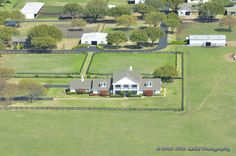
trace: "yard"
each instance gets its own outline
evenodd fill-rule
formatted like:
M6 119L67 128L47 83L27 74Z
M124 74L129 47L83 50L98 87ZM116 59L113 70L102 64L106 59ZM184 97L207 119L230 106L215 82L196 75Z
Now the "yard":
M74 72L80 72L81 67L85 58L85 54L12 54L8 55L3 55L0 59L0 66L2 66L12 68L17 72L44 72L53 73Z
M75 156L79 155L108 156L130 156L134 155L139 156L154 156L158 155L165 156L195 156L199 155L210 156L235 156L236 152L236 131L236 117L235 113L236 109L235 104L236 99L235 92L236 63L225 60L225 56L236 51L232 48L179 48L179 50L190 51L185 56L185 84L186 94L185 98L186 104L186 111L182 113L166 112L137 112L115 111L38 111L13 112L5 111L0 113L0 122L1 128L0 135L1 139L0 144L0 155L16 156L20 155L29 156L33 155L38 156L62 156L66 155ZM178 152L174 151L170 152L157 152L156 147L178 146L197 147L201 146L212 147L229 147L232 151L223 153L219 152L190 152ZM79 101L62 101L71 105ZM157 98L157 101L162 99Z
M184 40L190 35L199 34L197 35L201 34L205 35L206 34L214 35L221 34L225 34L227 38L228 41L235 41L236 39L236 27L233 27L233 31L231 32L226 31L227 27L219 27L219 23L217 22L207 23L203 23L195 22L193 23L182 23L181 30L180 29L180 34L178 35L180 39Z
M116 72L121 70L125 70L132 66L135 72L136 71L142 73L148 74L152 74L156 68L160 67L167 64L175 66L175 55L169 54L161 54L157 53L149 54L142 54L138 53L134 54L126 53L102 53L100 54L96 54L93 59L92 63L89 70L90 73L111 73Z

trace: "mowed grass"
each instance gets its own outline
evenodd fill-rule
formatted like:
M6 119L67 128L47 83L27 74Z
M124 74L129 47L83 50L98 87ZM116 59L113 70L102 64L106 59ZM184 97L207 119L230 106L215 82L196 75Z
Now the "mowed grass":
M67 155L74 156L82 155L105 156L142 156L146 155L151 156L196 156L200 155L207 156L235 156L236 152L236 124L235 89L236 83L235 79L236 75L236 62L229 62L224 59L225 55L235 52L235 48L183 48L182 50L190 52L185 56L186 104L186 111L182 113L166 112L134 112L112 111L37 111L13 112L5 111L0 113L0 122L1 128L0 135L1 139L0 144L0 155L15 156L21 155L28 156L63 156ZM232 150L228 152L157 152L156 148L162 146L187 146L228 147Z
M127 70L131 66L134 68L132 69L141 73L149 74L153 73L155 69L164 65L171 65L175 66L175 57L177 56L170 54L161 54L157 53L149 54L143 54L137 53L133 54L127 53L103 53L99 54L96 54L93 59L92 63L89 70L90 73L112 73L123 70Z
M225 34L227 38L228 41L232 41L236 40L236 27L231 28L234 30L232 32L228 32L227 29L227 27L220 27L218 22L207 23L203 23L195 22L193 23L183 23L181 27L182 27L182 32L181 30L180 38L184 40L185 39L190 35L210 35Z
M87 55L81 54L13 54L9 55L3 55L0 59L0 66L7 67L11 68L15 70L15 72L45 72L53 73L74 72L80 72L81 67L86 56Z

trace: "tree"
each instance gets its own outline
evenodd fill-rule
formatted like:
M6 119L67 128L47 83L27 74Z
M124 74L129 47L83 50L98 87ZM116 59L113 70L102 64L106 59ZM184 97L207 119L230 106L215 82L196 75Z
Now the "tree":
M32 103L34 98L36 98L45 94L45 89L41 84L34 80L30 79L24 79L20 81L19 84L19 88L23 94L25 94L29 96L31 103Z
M2 95L4 96L5 100L4 99L5 106L10 104L13 103L14 97L17 96L18 92L18 85L15 83L6 83L6 84L3 90L3 94Z
M28 37L31 41L33 38L46 37L50 37L56 40L57 41L63 40L62 39L63 35L61 31L57 28L55 26L43 25L38 25L40 26L36 26L31 29L28 34Z
M36 49L40 50L51 49L56 48L57 46L56 40L50 37L36 37L38 38L33 38L31 42L33 48Z
M76 20L72 20L71 25L73 27L79 27L79 29L80 29L84 28L87 24L87 22L85 20L81 19L74 19Z
M128 7L120 6L115 7L108 10L110 11L108 11L110 16L115 17L115 18L123 15L131 15L131 9Z
M141 14L143 18L146 14L153 12L151 11L155 11L155 9L151 6L150 6L146 4L141 3L134 5L134 9L133 7L134 12L137 12Z
M145 4L146 4L153 7L154 9L155 7L157 11L158 10L164 7L165 7L165 0L145 0Z
M140 43L145 42L148 40L148 36L145 30L134 30L129 37L129 38L132 42L136 42L137 44L138 47Z
M121 16L116 18L117 25L120 25L128 27L134 25L138 24L137 23L137 18L135 16L129 15L123 15Z
M199 10L200 14L200 17L207 18L208 20L212 20L215 16L219 14L223 14L225 10L223 5L219 4L220 3L211 2L207 2L206 4L205 2Z
M19 32L16 28L10 27L0 27L0 40L2 40L5 44L9 44L10 41L12 36L15 35L19 34Z
M71 18L74 19L74 17L78 14L83 12L83 10L82 6L78 5L80 4L74 3L69 3L65 5L64 8L64 13L66 13L70 14Z
M166 26L170 27L173 34L175 28L177 28L180 24L180 20L178 16L174 13L170 13L167 17L166 23L165 21Z
M10 12L10 18L14 20L21 20L25 19L24 13L23 15L20 11L16 10L12 10L14 11Z
M185 0L166 0L167 6L169 6L172 10L177 11L179 3L180 4L185 3Z
M233 28L236 24L236 18L230 15L227 16L222 18L219 23L220 26L228 26L228 31L231 32L232 30L232 26Z
M92 0L88 2L86 6L86 15L94 20L100 19L104 18L104 17L106 14L108 9L107 4L107 3L102 0Z
M170 82L174 80L172 79L178 76L178 72L175 67L174 67L170 65L166 65L164 66L163 66L159 68L155 69L154 73L153 73L155 78L160 78L165 81L168 82Z
M146 23L150 25L152 25L156 27L160 25L160 23L165 21L166 19L166 15L164 13L158 12L151 12L151 13L146 15L145 18Z
M5 81L10 79L10 77L11 79L14 73L14 70L10 68L0 67L0 80L4 80Z
M113 33L109 33L107 37L108 43L113 44L115 44L117 48L119 47L120 43L128 41L127 40L127 38L125 33L121 32L117 32Z
M229 0L212 0L212 2L216 3L225 7L225 6L229 6L231 1Z
M150 41L151 41L151 45L153 46L155 41L157 40L164 35L164 33L160 28L156 27L148 27L147 29L146 27L146 32Z

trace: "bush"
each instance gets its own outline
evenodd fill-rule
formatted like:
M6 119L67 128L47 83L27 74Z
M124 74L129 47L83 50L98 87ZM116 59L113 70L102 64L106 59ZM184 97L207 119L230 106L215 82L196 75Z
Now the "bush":
M174 45L183 45L187 44L187 41L179 40L174 40L176 41L171 41L171 44Z
M86 94L86 90L84 89L80 89L76 91L78 94Z
M80 44L78 45L72 48L74 49L72 50L76 49L85 48L89 48L91 46L88 44Z
M153 90L145 90L143 94L145 96L153 96Z
M142 95L139 95L133 94L129 96L127 97L142 97Z
M96 48L100 50L104 50L104 46L102 45L97 45Z
M108 90L101 90L100 94L98 95L103 96L109 96L110 94Z
M123 97L125 96L125 92L123 91L121 91L119 95Z
M122 98L124 96L118 95L113 95L113 94L109 96L112 98Z

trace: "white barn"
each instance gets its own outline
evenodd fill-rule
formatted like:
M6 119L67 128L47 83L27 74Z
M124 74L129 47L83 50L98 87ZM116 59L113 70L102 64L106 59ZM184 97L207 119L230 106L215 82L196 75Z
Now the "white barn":
M24 14L26 19L34 19L40 11L44 5L44 3L36 2L28 2L30 3L26 3L24 7L21 9L21 13Z
M224 35L191 35L187 38L189 41L189 46L198 46L207 47L222 46L226 46L226 36Z
M81 40L81 44L88 44L93 45L104 44L108 44L107 39L107 37L108 33L94 32L92 33L84 33L82 36Z
M128 0L128 4L135 4L144 3L146 1L144 0Z

